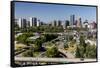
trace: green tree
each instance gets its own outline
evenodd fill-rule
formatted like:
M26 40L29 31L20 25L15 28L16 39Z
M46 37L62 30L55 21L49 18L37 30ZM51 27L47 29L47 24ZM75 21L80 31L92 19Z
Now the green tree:
M86 57L89 58L96 58L96 46L94 45L88 45L86 48Z
M25 57L33 57L34 56L32 51L31 50L27 50L27 51L21 54Z
M75 56L76 54L76 58L80 58L81 54L80 56L80 50L78 46L77 47L76 52Z
M94 45L90 45L89 43L85 43L85 41L83 37L80 37L80 43L81 44L77 45L76 53L76 57L79 58L96 58L96 46Z
M82 46L77 46L76 53L76 58L84 58L84 53L85 55L84 48L83 46Z
M80 45L84 46L85 44L84 36L81 35L79 41L80 39Z
M85 37L81 35L79 41L80 39L80 43L81 44L77 45L76 53L76 57L79 58L84 58L85 56L84 57L86 50L86 44L84 38Z
M64 48L68 48L69 47L67 42L65 42L64 47Z
M43 39L41 38L39 38L35 40L35 51L40 51L42 48Z
M35 56L34 53L34 47L32 46L28 49L30 50L25 51L27 52L22 53L22 56L27 57L34 57Z
M58 54L59 53L57 48L58 47L54 46L50 48L46 51L46 56L49 57L56 57Z
M29 33L23 33L23 34L18 36L16 39L18 42L28 45L31 43L32 43L34 42L30 39L28 38L33 35L31 33L27 34Z
M25 42L27 45L33 44L34 43L33 40L32 40L28 38L27 38Z
M25 44L26 42L27 36L22 34L23 35L19 35L16 39L18 42L23 43Z
M72 41L73 40L73 36L71 34L69 37L69 41Z

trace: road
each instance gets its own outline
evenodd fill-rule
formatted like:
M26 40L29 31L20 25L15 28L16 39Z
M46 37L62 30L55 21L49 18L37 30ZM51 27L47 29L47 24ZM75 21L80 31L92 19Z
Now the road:
M64 43L63 42L59 42L58 47L59 52L60 52L66 56L68 58L75 58L75 56L71 53L65 50L64 49Z
M27 51L30 47L31 46L25 46L19 50L16 49L14 53L15 53L15 56L20 55L22 53Z

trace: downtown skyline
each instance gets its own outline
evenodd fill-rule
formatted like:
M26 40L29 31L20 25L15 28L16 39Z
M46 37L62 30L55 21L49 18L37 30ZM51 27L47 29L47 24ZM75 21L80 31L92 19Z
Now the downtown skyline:
M95 21L96 23L96 7L92 7L86 6L88 7L84 6L78 6L66 5L48 4L33 3L28 3L16 2L15 5L15 18L25 18L29 20L29 17L36 17L42 21L47 23L54 20L63 20L61 21L66 20L70 20L70 15L74 15L73 14L75 15L75 20L79 19L81 17L82 18L82 22L86 21L84 20L89 20L87 21L91 22Z

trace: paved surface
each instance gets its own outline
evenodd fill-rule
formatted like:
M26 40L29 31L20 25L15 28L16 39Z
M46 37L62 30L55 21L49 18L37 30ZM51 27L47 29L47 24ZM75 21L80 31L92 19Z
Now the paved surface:
M70 58L75 58L73 54L69 52L66 52L66 51L62 49L58 49L59 51L60 52L67 56L68 60L69 58L72 59Z
M95 59L84 59L84 61L81 61L80 58L71 59L63 58L40 58L28 57L15 57L15 61L21 61L26 62L24 61L29 62L34 62L32 61L41 62L92 62L97 60Z

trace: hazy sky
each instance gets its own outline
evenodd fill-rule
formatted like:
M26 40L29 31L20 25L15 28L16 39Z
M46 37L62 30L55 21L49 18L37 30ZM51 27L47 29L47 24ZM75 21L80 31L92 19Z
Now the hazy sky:
M70 20L70 15L74 14L75 15L75 19L79 19L77 18L81 17L83 22L85 20L87 19L89 22L96 21L96 7L82 6L78 6L66 5L62 5L48 4L33 3L20 2L16 2L15 5L15 17L18 18L24 18L29 19L31 17L36 17L42 21L47 22L49 22L55 20L62 20L62 21L66 20Z

